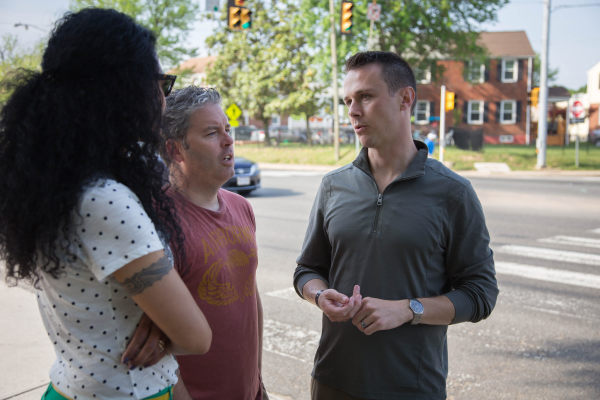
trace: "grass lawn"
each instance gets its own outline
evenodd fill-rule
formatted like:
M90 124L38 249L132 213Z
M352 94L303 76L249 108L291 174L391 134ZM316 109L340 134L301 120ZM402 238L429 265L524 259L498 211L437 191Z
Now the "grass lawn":
M283 143L278 146L269 147L259 144L236 144L235 152L237 156L245 157L260 163L306 164L340 166L351 162L355 157L355 145L340 145L340 160L335 163L333 145L317 145L311 146L295 143ZM504 162L513 170L535 170L537 159L536 149L532 146L504 145L484 145L483 151L471 151L461 150L455 147L446 147L444 160L452 163L452 168L456 170L473 170L475 162ZM595 147L586 142L579 145L579 168L575 168L575 148L574 144L567 147L547 147L546 156L546 164L549 169L574 170L600 170L600 147ZM433 157L438 158L438 151L437 147Z

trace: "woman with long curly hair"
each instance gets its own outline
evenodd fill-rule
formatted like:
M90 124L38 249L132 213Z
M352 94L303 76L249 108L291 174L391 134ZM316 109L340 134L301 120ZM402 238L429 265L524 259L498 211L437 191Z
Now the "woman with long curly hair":
M213 335L203 315L174 269L166 243L172 240L180 244L183 238L172 202L165 194L158 152L162 111L175 77L162 74L155 50L156 39L150 31L138 25L129 17L113 10L85 9L76 13L68 13L57 23L44 52L41 73L22 71L13 80L14 92L0 113L0 258L5 261L7 281L27 280L34 283L42 318L57 357L50 371L51 382L44 399L113 398L170 398L170 389L177 381L177 364L170 352L203 354L208 350ZM132 368L122 354L144 312L168 337L170 344L160 343L160 362L146 368Z

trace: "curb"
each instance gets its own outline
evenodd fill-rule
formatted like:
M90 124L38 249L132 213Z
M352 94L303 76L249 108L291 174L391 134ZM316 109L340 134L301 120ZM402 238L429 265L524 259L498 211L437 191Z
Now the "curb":
M580 171L570 170L545 169L532 171L526 170L519 170L502 172L498 171L455 170L452 170L462 176L468 177L521 178L543 178L547 177L556 178L587 177L600 178L600 170L582 170ZM337 166L322 165L300 164L268 163L264 163L258 162L260 169L267 170L300 171L329 172L341 167L341 165Z

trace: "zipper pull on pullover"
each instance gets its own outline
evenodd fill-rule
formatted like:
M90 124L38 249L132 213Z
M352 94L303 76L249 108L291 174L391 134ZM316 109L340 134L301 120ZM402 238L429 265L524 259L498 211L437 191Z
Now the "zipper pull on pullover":
M378 195L377 202L377 206L381 206L382 204L382 198L383 196L380 192Z

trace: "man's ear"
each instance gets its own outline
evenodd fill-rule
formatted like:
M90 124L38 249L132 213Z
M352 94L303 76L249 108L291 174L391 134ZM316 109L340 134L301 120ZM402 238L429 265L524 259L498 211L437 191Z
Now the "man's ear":
M412 105L415 100L416 95L415 91L412 87L408 86L408 87L403 88L402 95L401 93L402 97L401 109L407 109L411 110Z
M179 163L184 161L183 154L183 147L181 142L173 139L167 139L165 145L167 153L172 162Z

